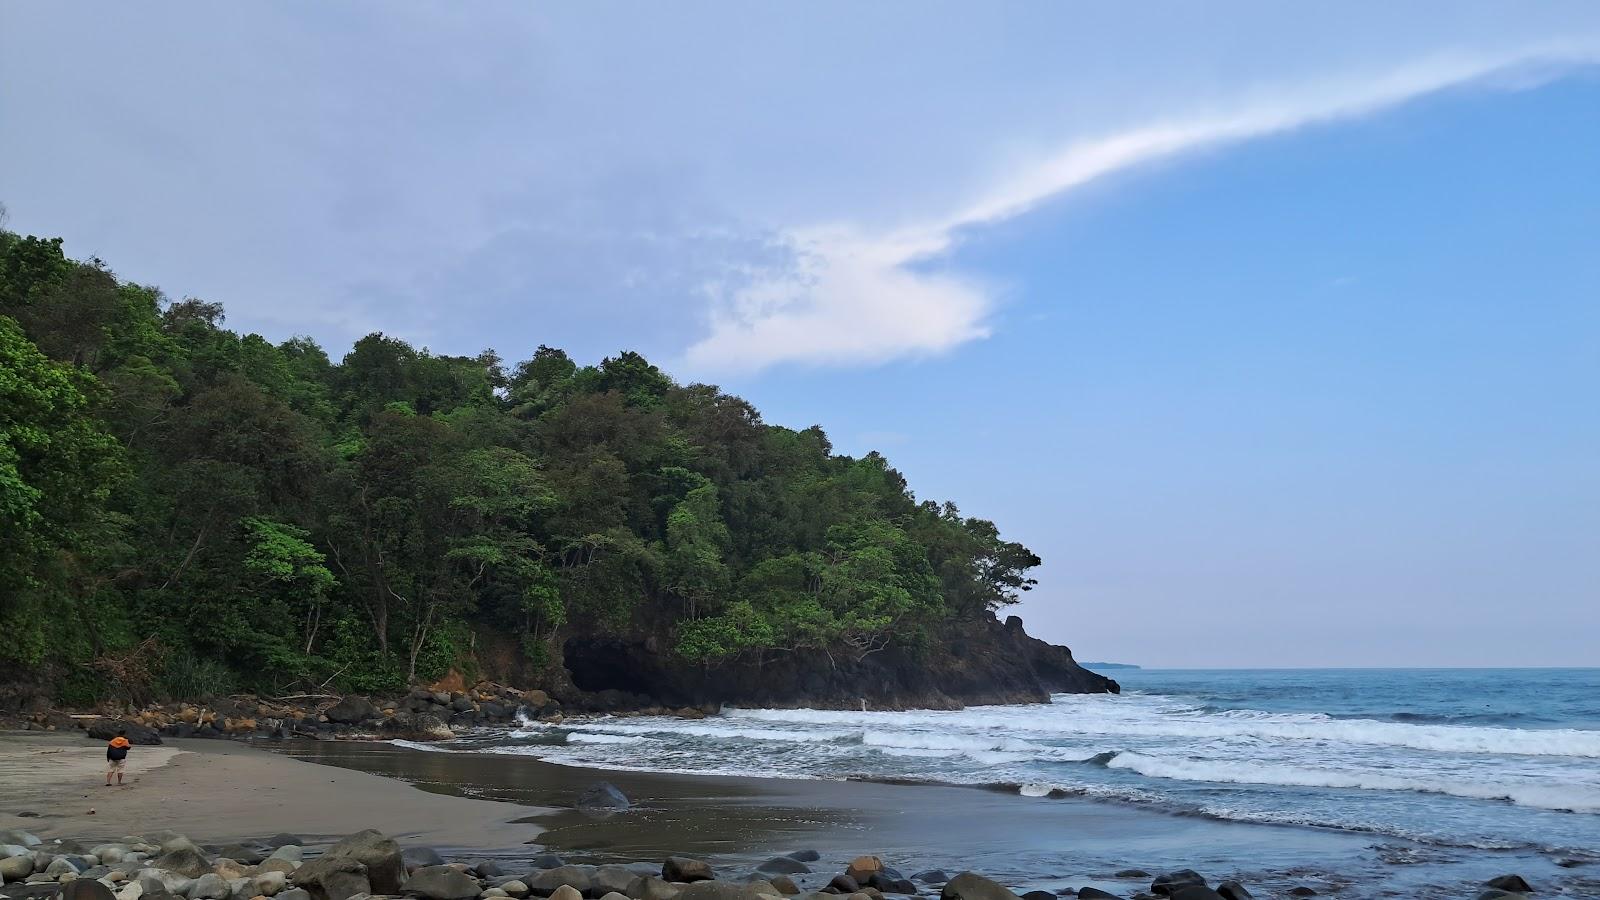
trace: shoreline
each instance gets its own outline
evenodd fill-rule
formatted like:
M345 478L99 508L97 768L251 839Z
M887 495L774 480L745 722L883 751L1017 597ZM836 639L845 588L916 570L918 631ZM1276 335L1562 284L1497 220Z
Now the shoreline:
M1117 874L1131 868L1157 873L1193 868L1214 881L1236 878L1259 896L1281 896L1300 886L1334 897L1370 897L1398 876L1412 879L1409 897L1459 897L1461 888L1513 870L1550 885L1552 875L1524 853L1450 854L1364 834L1183 816L1085 797L1050 799L956 785L648 773L569 767L517 755L420 751L384 742L288 741L265 743L182 739L164 747L135 747L128 789L99 787L101 746L76 735L0 732L0 830L22 828L48 838L108 839L161 828L217 843L258 840L279 830L301 835L312 848L365 828L376 828L407 846L426 846L463 859L494 858L515 865L552 850L573 863L635 865L681 855L710 860L722 871L752 870L764 860L802 849L816 851L835 871L860 854L876 855L907 873L928 869L980 872L1016 892L1091 887L1128 897L1143 889ZM618 786L634 803L627 812L601 817L572 808L578 792L600 780ZM20 810L38 811L38 818L16 818Z

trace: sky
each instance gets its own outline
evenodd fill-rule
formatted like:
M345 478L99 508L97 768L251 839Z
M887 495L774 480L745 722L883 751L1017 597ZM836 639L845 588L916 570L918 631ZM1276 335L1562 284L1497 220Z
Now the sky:
M824 426L842 453L885 452L921 497L952 501L1040 553L1039 585L1018 609L1032 633L1073 646L1079 657L1165 666L1600 665L1600 7L1592 3L1205 3L409 4L292 2L269 4L8 3L0 7L0 196L13 231L64 236L69 253L101 257L126 278L226 304L231 327L279 339L309 333L337 355L375 329L448 354L494 348L512 362L549 343L586 362L636 348L682 381L707 381L751 399L771 423Z

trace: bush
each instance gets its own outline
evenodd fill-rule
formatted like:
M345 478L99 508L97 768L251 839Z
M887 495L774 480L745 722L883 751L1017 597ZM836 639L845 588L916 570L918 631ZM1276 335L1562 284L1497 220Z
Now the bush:
M169 653L157 682L157 690L169 700L200 700L229 695L236 691L235 675L223 664L215 660L198 657L186 649Z

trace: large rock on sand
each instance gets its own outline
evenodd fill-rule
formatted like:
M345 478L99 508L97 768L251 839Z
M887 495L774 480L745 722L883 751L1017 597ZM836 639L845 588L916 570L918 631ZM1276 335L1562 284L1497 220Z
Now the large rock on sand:
M443 865L434 865L420 868L414 871L406 882L404 889L406 894L434 900L470 900L479 896L481 889L477 881L457 869Z
M356 724L378 716L378 710L368 701L363 698L355 696L347 696L324 712L329 721L338 724Z
M941 890L941 900L1020 900L1018 895L996 882L972 872L963 872L945 884Z
M1494 888L1513 893L1532 893L1533 889L1526 880L1519 875L1509 874L1493 878L1485 883L1487 887Z
M563 886L569 886L582 893L589 892L592 882L592 874L590 869L577 866L562 866L533 873L526 883L531 893L538 896L553 896L557 889Z
M87 737L108 742L123 731L129 743L137 745L159 745L163 743L159 733L152 729L134 722L116 719L98 719L87 728Z
M31 854L19 855L0 858L0 881L7 882L22 881L32 874L34 867L34 862Z
M357 895L372 894L373 890L369 880L367 866L353 856L324 856L304 865L293 874L293 883L298 887L309 891L314 900L346 900Z
M114 896L111 890L103 883L95 879L77 879L66 884L61 888L60 900L114 900Z
M1186 886L1195 886L1206 887L1205 878L1193 870L1183 869L1174 872L1166 873L1156 877L1153 881L1150 890L1152 894L1168 896L1175 894L1179 888Z
M859 884L866 885L874 874L884 871L885 867L881 859L876 856L860 856L853 860L846 869L844 874L853 879Z
M170 847L152 862L153 867L180 874L188 878L197 878L212 871L212 863L196 847L185 840L179 839L168 843L164 847Z
M584 789L578 796L575 803L576 809L591 814L607 814L629 809L632 803L621 790L608 782L597 782Z
M676 900L681 888L662 879L652 876L639 876L632 881L623 893L632 900Z
M679 856L673 856L664 861L661 877L666 881L687 883L712 880L716 877L711 865L703 861Z
M327 849L322 856L296 870L295 880L297 884L304 880L307 870L333 859L352 859L364 865L366 878L370 885L369 893L400 894L406 878L406 872L401 850L395 842L374 829L367 829L346 837Z

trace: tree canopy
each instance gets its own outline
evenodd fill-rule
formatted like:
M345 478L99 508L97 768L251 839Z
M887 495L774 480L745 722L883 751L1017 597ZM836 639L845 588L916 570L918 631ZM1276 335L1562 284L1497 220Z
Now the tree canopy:
M679 385L635 351L589 366L543 345L508 369L492 350L471 357L441 355L374 332L336 361L309 337L276 343L226 329L223 306L121 281L100 261L67 259L59 242L0 231L0 634L0 661L58 668L64 697L83 701L116 692L96 676L95 660L141 646L161 646L162 688L170 695L238 688L275 689L298 679L368 690L390 689L470 663L475 634L511 633L532 663L559 665L562 634L651 622L682 658L713 667L743 657L816 648L867 655L895 641L917 642L943 623L989 616L1031 588L1035 554L952 505L918 500L884 457L836 455L823 429L770 426L751 405L708 384Z

